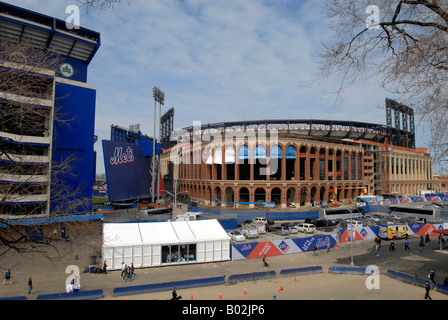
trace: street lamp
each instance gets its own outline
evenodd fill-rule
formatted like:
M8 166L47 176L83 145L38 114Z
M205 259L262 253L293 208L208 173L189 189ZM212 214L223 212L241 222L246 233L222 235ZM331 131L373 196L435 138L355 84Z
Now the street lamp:
M165 190L161 190L167 193L171 196L174 201L174 204L172 212L172 216L171 218L172 220L177 217L176 211L177 207L177 194L188 193L188 191L182 191L178 192L174 191L173 193L169 191Z
M155 102L154 109L154 122L153 147L152 168L152 201L154 204L155 200L155 164L156 150L155 152L156 146L156 122L157 112L156 110L157 106L157 102L159 102L160 108L159 106L159 110L163 104L164 106L164 92L163 92L156 87L153 87L152 92L153 90L153 97Z
M349 208L350 214L350 221L351 227L350 225L351 231L351 259L350 266L354 266L354 262L353 243L353 239L354 231L352 218L353 210L355 209Z

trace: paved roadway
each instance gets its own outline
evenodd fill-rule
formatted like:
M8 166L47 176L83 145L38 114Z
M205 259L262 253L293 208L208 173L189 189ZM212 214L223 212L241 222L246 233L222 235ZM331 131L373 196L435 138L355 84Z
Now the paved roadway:
M448 275L447 265L448 255L444 252L439 252L435 237L429 248L422 252L418 250L419 237L410 237L411 251L404 251L404 241L396 240L397 251L392 253L387 250L388 242L384 241L379 258L373 251L373 240L359 241L353 244L355 265L362 267L377 265L380 270L380 290L368 290L365 285L366 277L357 275L337 275L328 273L328 266L348 266L351 258L351 243L344 243L327 254L324 249L315 257L311 252L270 257L270 269L277 271L278 277L274 279L179 291L184 299L207 300L218 300L220 291L222 299L239 300L247 299L256 300L272 300L274 295L279 299L295 300L299 299L340 300L353 299L368 300L423 299L424 289L385 276L386 270L391 269L425 277L431 268L436 271L436 282L442 282ZM77 265L82 270L88 263L88 255L98 248L100 237L92 237L70 243L57 242L58 253L62 255L62 261L50 261L37 255L26 257L11 252L1 260L1 268L11 267L13 276L13 285L1 285L0 297L7 297L25 295L27 290L27 278L33 276L34 288L30 300L41 294L64 292L67 275L65 271L66 265ZM262 259L249 260L138 269L134 281L125 283L121 280L119 271L110 271L107 275L81 273L81 290L104 289L105 299L111 299L113 288L118 287L220 276L264 271ZM292 277L284 278L279 276L280 270L311 266L322 266L325 273L298 277L295 282ZM120 299L157 299L164 300L170 298L170 292L161 292L142 296L120 297ZM431 296L436 300L447 299L448 296L432 291ZM242 294L246 287L247 295ZM284 290L278 291L282 286Z

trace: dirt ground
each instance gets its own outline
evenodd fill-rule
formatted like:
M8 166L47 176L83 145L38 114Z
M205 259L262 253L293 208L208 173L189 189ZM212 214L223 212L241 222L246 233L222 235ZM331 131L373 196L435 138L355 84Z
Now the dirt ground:
M423 300L424 288L399 281L386 276L387 269L391 269L425 277L430 268L436 270L436 281L441 282L448 274L445 266L448 261L448 254L439 252L435 241L421 253L417 248L418 237L411 237L411 251L401 250L401 243L397 243L397 253L391 253L384 249L389 245L385 244L378 258L372 250L373 242L368 240L355 242L353 248L355 266L377 265L380 270L380 289L367 289L366 284L367 276L333 274L328 272L329 266L348 266L351 258L351 247L349 243L344 243L330 252L318 251L318 256L313 256L311 252L270 257L270 270L277 271L277 277L273 279L199 288L178 290L185 300L269 300L297 300ZM2 278L9 267L13 275L12 284L0 285L0 297L26 296L28 277L33 276L33 292L27 299L34 300L38 295L65 292L65 281L69 275L66 271L67 266L74 265L80 269L81 290L103 289L105 300L166 300L171 298L171 292L162 292L113 298L113 288L119 287L220 276L264 271L261 259L252 259L248 260L138 269L132 282L122 282L119 271L111 271L106 274L83 273L90 263L92 258L101 252L101 235L73 239L68 242L60 240L53 243L55 249L47 248L51 260L37 253L22 255L11 251L1 257L0 264ZM280 270L321 265L324 273L293 277L280 277ZM435 300L447 300L448 296L432 290L431 297ZM101 264L101 258L96 261Z

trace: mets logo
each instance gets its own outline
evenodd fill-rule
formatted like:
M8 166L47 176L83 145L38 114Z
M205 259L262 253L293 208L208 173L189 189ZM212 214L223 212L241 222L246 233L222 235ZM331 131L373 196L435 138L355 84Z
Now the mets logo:
M365 239L368 234L367 230L365 230L364 228L358 233Z
M121 147L116 147L114 153L114 154L110 159L110 164L113 165L125 164L126 163L134 162L134 158L133 149L129 147L126 150L126 152L123 152L123 148Z
M289 250L290 247L289 246L285 241L283 241L278 245L279 246L277 247L285 253Z

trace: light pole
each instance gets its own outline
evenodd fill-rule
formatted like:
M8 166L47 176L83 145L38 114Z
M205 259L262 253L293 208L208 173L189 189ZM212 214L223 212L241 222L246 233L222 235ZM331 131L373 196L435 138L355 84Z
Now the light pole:
M355 209L349 208L348 209L350 213L350 230L351 236L350 234L351 251L351 259L350 266L354 266L354 261L353 244L353 233L354 235L353 224L352 218L353 210Z
M164 105L164 92L163 92L156 87L153 87L152 92L153 90L153 97L155 102L154 109L154 121L153 146L152 167L152 201L154 204L155 200L155 168L156 148L156 124L157 112L156 110L157 106L157 102L159 102L161 109L161 105Z

